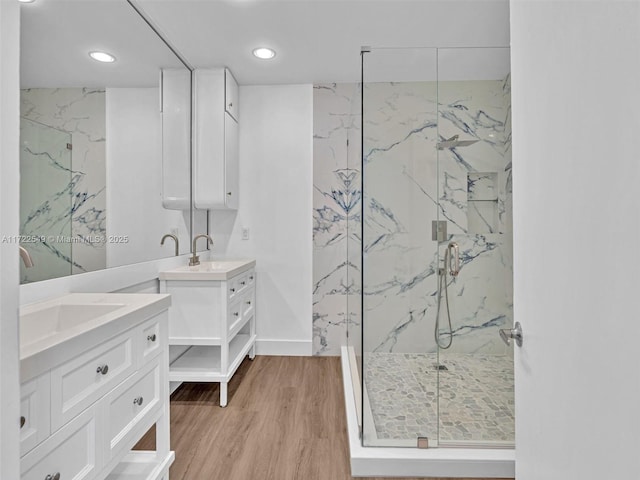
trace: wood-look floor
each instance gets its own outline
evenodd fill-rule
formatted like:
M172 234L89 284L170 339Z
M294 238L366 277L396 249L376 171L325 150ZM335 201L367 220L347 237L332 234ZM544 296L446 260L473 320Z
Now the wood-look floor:
M219 384L184 384L171 396L171 448L176 452L176 459L170 471L170 480L351 480L349 456L340 361L339 357L285 357L259 356L253 362L246 358L229 385L229 402L227 407L219 408ZM155 449L155 435L153 429L139 443L136 448Z

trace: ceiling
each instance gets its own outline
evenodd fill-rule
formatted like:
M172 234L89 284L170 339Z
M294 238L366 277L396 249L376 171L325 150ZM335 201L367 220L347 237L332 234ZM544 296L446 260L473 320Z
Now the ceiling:
M360 80L360 51L362 46L383 47L505 47L509 45L509 0L135 0L182 55L195 67L228 66L240 84L285 84L353 82ZM459 62L458 54L450 54L451 66L443 66L455 79L470 75L474 78L502 78L509 70L509 52L498 54L495 60L486 62L487 55L477 57L468 50L464 62ZM254 58L251 53L257 46L267 46L276 50L277 56L268 62ZM439 61L442 72L444 58ZM433 61L431 73L436 69Z
M185 68L179 60L125 0L37 0L33 3L21 4L21 43L20 47L21 73L21 88L108 87L143 87L158 86L160 68ZM117 61L110 64L99 63L91 59L87 53L94 50L103 50L116 55Z
M134 0L156 27L193 67L228 66L240 84L290 84L356 82L360 80L360 51L362 46L383 47L505 47L509 45L509 0ZM181 67L180 62L124 0L37 0L33 3L21 5L21 83L23 88L36 87L157 86L159 67ZM434 50L424 49L390 55L388 51L376 50L366 58L371 77L381 80L435 79L437 64L440 78L463 79L503 78L509 70L508 49L490 50L471 49L439 50L437 63ZM88 50L103 49L115 54L118 61L112 64L100 64L88 58ZM277 56L271 61L257 60L250 52L257 46L267 46L276 49Z

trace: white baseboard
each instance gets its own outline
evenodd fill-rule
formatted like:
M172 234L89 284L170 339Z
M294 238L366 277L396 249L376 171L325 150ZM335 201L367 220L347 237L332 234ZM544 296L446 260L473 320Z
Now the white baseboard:
M256 355L263 355L286 356L312 356L312 341L300 340L270 339L256 339Z

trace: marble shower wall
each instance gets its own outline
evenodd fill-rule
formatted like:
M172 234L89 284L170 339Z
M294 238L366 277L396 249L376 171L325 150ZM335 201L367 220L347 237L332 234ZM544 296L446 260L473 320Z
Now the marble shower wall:
M450 240L460 244L462 268L458 279L447 278L454 342L446 352L500 354L508 352L499 339L497 330L512 324L511 168L510 85L508 78L501 81L378 83L366 85L364 154L366 186L362 199L359 166L359 99L352 101L359 91L357 85L317 85L314 92L314 353L338 355L340 346L345 343L347 311L355 327L360 325L359 301L360 249L360 203L364 202L365 222L364 351L420 353L436 351L434 332L437 305L438 265ZM438 246L431 238L431 220L447 220L448 238ZM456 135L462 140L479 140L470 146L436 150L436 142ZM442 303L440 330L446 328L446 312ZM436 87L441 105L436 106ZM346 138L354 139L347 149Z
M325 84L314 86L314 138L313 247L313 352L317 355L340 355L340 345L345 344L349 316L352 327L359 324L360 292L360 214L361 204L360 151L360 126L361 120L359 94L360 86L356 84ZM350 342L360 342L360 334L351 327Z
M21 202L28 206L21 214L20 234L38 240L25 245L33 255L36 268L21 270L21 282L42 280L58 276L64 271L68 274L104 269L106 265L106 251L104 239L106 233L105 104L105 89L73 88L54 89L38 88L21 90L21 115L24 119L21 129L21 164L30 163L29 181L21 183ZM68 136L73 147L65 154L66 145L49 142L42 136L45 131L51 136ZM58 161L70 152L70 163L66 165ZM42 185L49 185L47 189L37 188L36 171Z

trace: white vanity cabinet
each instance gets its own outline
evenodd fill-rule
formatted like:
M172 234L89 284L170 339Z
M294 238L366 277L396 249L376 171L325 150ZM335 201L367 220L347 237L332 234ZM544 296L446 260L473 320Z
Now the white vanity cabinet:
M175 455L169 448L168 314L169 296L163 295L112 294L117 296L127 314L123 319L114 314L114 320L106 323L96 322L97 327L21 358L21 480L168 480L168 471ZM155 451L131 451L133 447L154 423L157 434ZM146 297L153 303L137 308L127 308L124 302L135 297Z
M160 291L172 295L172 306L169 312L169 345L191 346L170 365L169 380L177 382L220 382L220 406L227 406L227 384L247 354L252 360L255 355L256 328L255 323L255 260L230 262L205 262L197 267L188 267L160 273Z
M193 177L194 191L194 206L199 209L237 209L239 200L239 114L238 85L228 68L211 68L209 69L196 69L193 73L194 107L194 173Z

